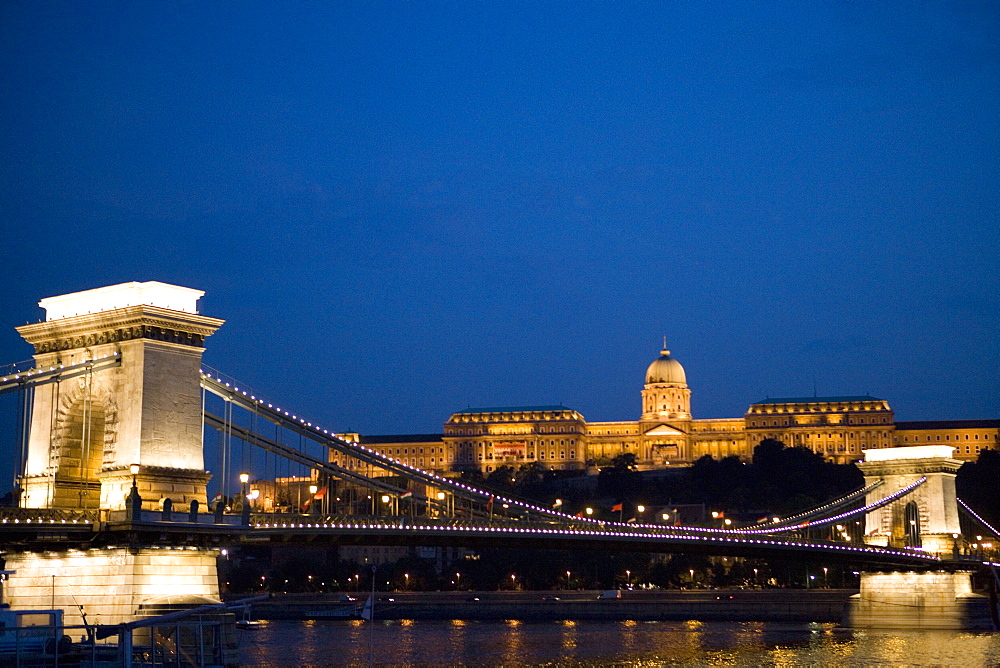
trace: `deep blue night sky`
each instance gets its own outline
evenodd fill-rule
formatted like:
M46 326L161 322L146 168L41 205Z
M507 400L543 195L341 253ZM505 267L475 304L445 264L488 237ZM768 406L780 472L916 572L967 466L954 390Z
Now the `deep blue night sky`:
M0 311L0 363L28 359L31 352L12 327L42 316L35 303L45 297L132 280L157 280L203 289L202 312L228 321L208 343L205 361L328 428L374 434L437 432L450 413L470 406L566 404L593 420L638 418L644 369L657 356L663 334L687 371L695 417L736 417L765 396L871 394L888 400L901 420L1000 417L998 348L1000 325L1000 5L994 2L780 3L666 2L52 2L8 0L0 5L0 215L4 244Z

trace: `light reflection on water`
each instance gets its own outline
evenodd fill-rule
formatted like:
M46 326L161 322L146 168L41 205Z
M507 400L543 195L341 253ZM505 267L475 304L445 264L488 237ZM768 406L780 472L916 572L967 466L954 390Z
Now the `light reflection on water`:
M374 622L325 620L305 622L269 622L254 630L241 632L241 653L243 666L368 666L370 653L376 665L577 666L652 666L667 665L746 666L861 665L904 666L990 666L1000 664L1000 634L939 631L894 631L841 629L832 624L807 623L799 624L714 622L614 622L566 621L538 622L415 621L411 620Z

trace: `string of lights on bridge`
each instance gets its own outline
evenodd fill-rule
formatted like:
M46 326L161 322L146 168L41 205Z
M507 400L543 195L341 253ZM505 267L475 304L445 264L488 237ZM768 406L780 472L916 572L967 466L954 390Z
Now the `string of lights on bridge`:
M884 480L878 480L868 486L859 489L822 506L816 507L797 514L782 518L778 517L774 517L743 527L743 530L755 530L764 526L770 524L772 530L794 523L803 518L821 513L825 510L844 503L861 496L865 496L870 492L884 484Z
M1000 533L970 507L961 499L956 497L956 501L968 512L994 535L1000 537Z
M203 368L201 372L204 377L224 386L232 392L252 401L258 406L274 411L288 419L297 423L300 427L312 430L319 436L363 452L372 459L379 461L388 467L395 467L404 469L410 473L426 479L431 479L436 485L454 490L458 489L464 492L482 497L485 502L491 499L499 503L522 508L526 510L557 517L570 522L589 522L598 523L597 519L576 517L559 511L485 491L466 484L451 480L433 472L424 470L365 446L357 442L341 438L337 434L312 423L282 408L255 396L228 382L219 375L214 376Z
M798 530L829 525L872 511L890 503L907 494L926 482L927 477L922 477L909 485L872 503L867 504L860 508L819 520L806 522L796 526L777 529L735 529L736 532L757 534L762 533L772 533L780 531ZM835 505L835 502L827 505ZM823 506L816 509L821 510Z
M485 500L491 499L507 507L512 506L554 517L573 523L587 523L598 525L603 532L606 526L618 527L626 535L636 535L636 530L640 529L680 536L684 531L700 534L727 536L735 534L767 534L828 525L878 508L906 494L925 482L927 478L921 478L905 488L861 508L824 519L797 525L758 529L744 528L728 529L708 527L675 526L667 529L661 525L642 523L625 523L572 515L549 508L506 497L446 478L436 473L419 468L365 446L355 441L350 441L301 417L239 388L236 384L226 381L218 371L215 376L203 368L201 372L204 378L209 379L259 406L275 412L303 428L311 430L318 436L362 452L370 458L380 462L388 468L397 467L423 478L432 480L434 484L480 496ZM820 513L844 502L845 497L810 510L798 516ZM795 517L781 520L783 526ZM848 497L869 489L853 491ZM871 489L882 483L875 483Z
M899 550L875 546L860 546L823 543L752 538L741 536L720 536L648 533L610 529L583 529L546 527L542 528L505 526L501 527L477 526L442 526L423 524L392 524L384 522L373 523L355 521L328 523L255 523L253 528L261 530L274 530L315 529L383 531L387 529L441 533L445 532L490 533L504 535L536 535L578 537L648 539L658 542L677 541L702 541L721 544L726 543L767 547L807 548L825 551L891 556L930 562L942 561L938 556L917 551Z

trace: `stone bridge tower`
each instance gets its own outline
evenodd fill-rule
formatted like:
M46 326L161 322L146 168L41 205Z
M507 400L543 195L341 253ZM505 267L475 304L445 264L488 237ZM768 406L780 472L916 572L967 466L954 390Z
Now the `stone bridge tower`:
M117 354L120 364L35 389L26 465L20 481L22 507L122 509L133 480L129 466L139 464L138 486L146 508L153 508L166 497L178 506L196 500L205 505L207 476L204 464L199 367L205 341L224 321L197 314L196 304L203 291L151 281L128 283L43 299L38 304L47 310L45 321L16 328L34 348L37 368L79 363Z
M121 510L132 484L131 464L138 465L137 484L145 509L153 510L167 497L179 509L195 499L205 509L208 476L203 457L203 423L199 369L205 341L224 321L197 314L196 303L202 291L156 282L133 282L40 300L47 313L45 321L18 327L18 331L35 349L37 368L80 363L109 356L118 364L97 366L95 371L35 388L25 472L19 477L22 508ZM91 623L118 624L150 613L166 603L192 606L218 600L217 549L133 544L126 547L95 547L85 550L7 552L6 567L16 572L5 588L5 597L13 609L63 608L66 624L80 624L83 609Z
M866 486L881 480L885 483L868 494L865 502L873 503L925 477L927 481L899 501L882 507L866 516L866 543L891 547L915 547L947 557L951 556L961 531L956 496L955 477L963 462L952 458L954 448L947 446L912 446L865 450L865 461L858 465L865 477Z
M866 486L881 480L885 483L869 493L865 502L871 504L926 477L926 481L898 500L866 515L865 541L873 545L915 548L936 554L946 560L956 559L961 532L955 486L956 474L962 463L952 457L953 448L949 446L912 446L865 450L865 461L858 465L865 477ZM988 598L973 593L970 573L956 568L945 568L943 563L941 570L861 572L860 592L851 598L845 612L845 625L870 628L993 629Z

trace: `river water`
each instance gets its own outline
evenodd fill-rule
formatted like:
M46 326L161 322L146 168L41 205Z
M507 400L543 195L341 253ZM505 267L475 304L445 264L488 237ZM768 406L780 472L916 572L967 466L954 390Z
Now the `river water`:
M401 666L535 666L642 666L675 665L718 666L960 666L1000 666L1000 633L913 631L851 630L824 623L695 622L657 621L576 622L462 621L323 621L270 621L253 630L241 631L241 665L246 666L362 666L370 664Z

